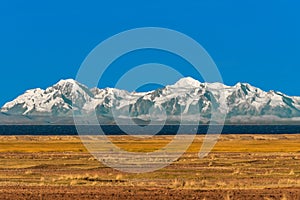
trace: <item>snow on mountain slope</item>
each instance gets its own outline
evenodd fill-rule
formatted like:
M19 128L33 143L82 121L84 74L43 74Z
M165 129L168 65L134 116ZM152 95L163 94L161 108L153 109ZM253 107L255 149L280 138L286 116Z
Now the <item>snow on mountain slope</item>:
M71 115L73 106L72 105L72 98L76 103L76 105L81 106L88 102L93 98L93 94L86 87L79 83L71 79L62 80L50 87L45 90L39 88L37 89L28 90L22 95L21 95L14 100L5 104L0 111L11 114L34 115ZM76 107L73 108L76 109Z
M227 115L227 119L233 121L238 119L265 118L274 119L295 118L300 117L300 97L291 97L279 92L272 91L266 92L247 83L238 83L233 86L227 86L220 83L201 83L193 78L187 77L179 80L173 85L168 85L163 88L144 93L130 92L113 88L108 88L102 89L96 88L90 89L72 79L62 80L45 90L37 88L37 89L28 90L14 100L5 104L0 111L7 114L22 115L71 116L73 111L81 113L89 113L95 111L100 116L112 116L112 111L117 112L118 117L128 116L139 118L147 117L150 113L159 115L164 113L170 116L178 116L182 115L187 118L194 116L200 112L201 118L209 120L212 111L220 112Z

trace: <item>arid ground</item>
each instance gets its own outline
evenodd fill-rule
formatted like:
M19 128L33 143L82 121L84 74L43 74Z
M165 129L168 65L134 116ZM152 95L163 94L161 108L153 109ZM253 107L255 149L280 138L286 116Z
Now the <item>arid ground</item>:
M0 199L53 199L57 200L62 199L107 199L127 199L207 199L225 200L234 199L263 199L268 200L273 199L284 200L289 199L296 200L300 199L300 134L290 135L222 135L211 153L205 159L198 159L198 153L204 136L198 136L188 150L179 160L167 167L151 173L137 174L124 173L105 166L88 153L78 137L74 136L0 136ZM114 136L109 138L121 148L131 151L152 151L167 144L172 138L171 136L155 136L150 139L134 139L129 136Z

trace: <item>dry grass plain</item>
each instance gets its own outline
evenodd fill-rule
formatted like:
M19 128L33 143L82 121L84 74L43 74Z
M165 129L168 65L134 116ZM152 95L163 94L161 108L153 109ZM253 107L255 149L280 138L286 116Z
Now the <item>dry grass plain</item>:
M0 199L107 199L207 199L227 200L232 199L273 199L284 200L289 199L296 200L300 199L300 134L288 135L282 134L278 135L222 135L211 153L204 160L197 157L204 136L197 136L188 150L178 161L163 169L151 173L137 174L124 173L105 166L93 158L87 151L77 136L0 136ZM171 140L173 136L155 136L149 139L139 139L128 136L113 136L109 138L117 145L125 150L137 152L149 152L164 146Z

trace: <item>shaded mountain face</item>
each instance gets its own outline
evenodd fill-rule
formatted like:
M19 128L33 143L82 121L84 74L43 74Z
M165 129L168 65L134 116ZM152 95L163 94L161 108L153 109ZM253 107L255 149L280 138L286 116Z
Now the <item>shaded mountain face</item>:
M201 83L194 79L189 77L181 79L173 85L167 85L166 87L144 93L130 92L113 88L107 88L103 89L95 88L90 89L72 79L62 80L50 87L44 90L40 88L29 90L12 101L7 103L1 108L1 112L7 115L40 116L51 117L71 117L74 111L75 114L88 115L95 111L99 117L114 117L126 118L131 117L143 120L155 119L159 120L167 117L176 119L181 116L187 120L198 120L204 123L209 122L212 112L222 113L227 116L227 121L232 123L237 122L256 120L262 119L271 121L282 120L293 120L300 116L300 97L293 97L274 91L265 92L246 83L239 83L234 86L227 86L220 83Z

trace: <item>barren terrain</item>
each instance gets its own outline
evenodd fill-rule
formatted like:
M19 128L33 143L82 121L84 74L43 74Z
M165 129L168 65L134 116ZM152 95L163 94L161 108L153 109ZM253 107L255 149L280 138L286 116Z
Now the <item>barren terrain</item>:
M163 169L151 173L137 174L124 173L105 166L88 153L78 137L74 136L0 136L0 199L125 199L229 199L300 199L300 135L294 135L222 135L212 152L205 159L199 159L197 155L204 136L198 136L188 150L178 161ZM120 147L126 150L138 152L152 151L165 145L171 140L173 136L155 136L149 139L135 139L129 136L111 136L111 140Z

